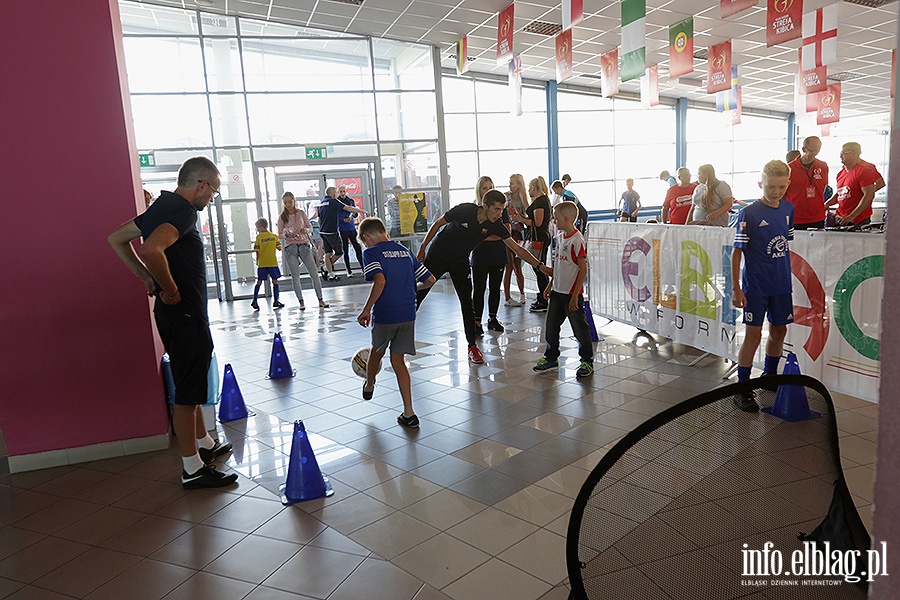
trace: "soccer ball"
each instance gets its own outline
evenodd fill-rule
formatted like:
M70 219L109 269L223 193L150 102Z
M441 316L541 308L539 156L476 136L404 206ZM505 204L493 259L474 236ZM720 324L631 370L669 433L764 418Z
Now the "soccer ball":
M368 362L370 352L370 348L363 348L356 352L351 361L353 371L358 376L362 378L366 377L367 362Z

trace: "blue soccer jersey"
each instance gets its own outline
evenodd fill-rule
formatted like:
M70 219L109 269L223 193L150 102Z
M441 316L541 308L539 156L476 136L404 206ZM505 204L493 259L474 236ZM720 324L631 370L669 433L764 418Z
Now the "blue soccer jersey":
M734 247L742 250L744 257L744 265L742 277L742 286L744 294L748 296L770 296L790 294L792 289L789 242L793 240L794 208L789 202L782 200L776 208L761 201L757 201L741 210L737 219Z
M393 324L416 320L416 290L417 282L425 282L431 275L427 268L405 247L393 241L384 241L366 249L363 254L364 272L367 281L372 281L377 273L382 273L387 281L382 293L373 306L372 322L380 324Z

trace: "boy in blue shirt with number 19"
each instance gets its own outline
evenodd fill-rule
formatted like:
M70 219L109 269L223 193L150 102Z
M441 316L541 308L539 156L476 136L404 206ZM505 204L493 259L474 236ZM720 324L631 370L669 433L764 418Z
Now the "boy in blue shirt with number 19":
M385 352L390 345L390 361L396 376L405 411L396 419L404 427L419 428L419 420L412 407L411 382L404 355L416 355L415 341L416 291L434 285L436 279L420 261L405 247L390 240L383 222L379 218L371 217L363 220L359 227L359 238L366 247L363 256L363 270L366 280L373 282L368 298L357 319L364 328L372 323L372 345L367 363L366 377L362 390L363 399L368 400L372 398L376 376Z
M783 161L773 160L766 164L761 174L759 184L764 196L740 211L735 225L736 229L732 259L732 305L744 309L745 336L739 353L738 370L738 382L749 379L754 357L760 343L764 317L768 315L769 327L763 376L776 375L788 324L793 322L792 282L789 243L793 239L794 223L794 210L792 204L783 199L790 182L790 169ZM734 397L734 403L744 412L755 412L760 409L751 394L739 394ZM744 270L740 277L742 256L744 260Z

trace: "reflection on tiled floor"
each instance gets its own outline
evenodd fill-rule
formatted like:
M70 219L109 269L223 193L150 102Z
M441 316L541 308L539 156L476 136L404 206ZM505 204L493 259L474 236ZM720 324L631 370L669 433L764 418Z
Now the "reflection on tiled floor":
M183 599L300 600L304 599L467 600L562 600L567 597L564 547L570 507L589 471L618 439L649 416L719 384L729 364L690 348L597 319L605 341L596 344L596 373L585 381L574 378L578 363L575 340L566 336L560 372L537 375L530 369L540 355L542 318L521 307L500 307L506 333L487 332L481 343L488 363L478 366L468 364L456 297L443 281L422 305L417 322L418 355L410 360L415 408L421 419L420 430L405 430L395 422L402 405L389 366L379 375L373 401L360 400L361 380L352 373L348 358L369 342L369 333L354 321L369 286L355 285L325 290L332 308L300 311L290 295L285 309L252 311L247 302L210 305L218 363L232 365L245 400L256 416L218 426L219 435L235 445L224 467L240 474L238 486L222 491L183 491L179 483L180 459L173 450L13 475L0 470L0 598ZM834 393L846 476L866 524L870 524L877 406ZM279 502L278 487L287 476L293 424L302 418L320 467L334 483L334 496L285 507ZM272 338L280 331L296 378L267 380Z

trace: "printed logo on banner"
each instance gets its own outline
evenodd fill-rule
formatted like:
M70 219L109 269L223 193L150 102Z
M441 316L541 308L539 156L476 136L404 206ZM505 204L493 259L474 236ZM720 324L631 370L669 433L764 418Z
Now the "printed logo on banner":
M573 67L572 62L573 58L572 45L572 29L568 29L560 33L556 38L556 53L557 81L561 82L573 76Z
M497 60L497 64L501 64L511 59L513 54L514 8L514 4L511 4L498 14Z
M709 48L708 57L707 93L713 93L730 89L731 85L731 40L715 45Z
M801 37L801 32L803 13L803 0L768 0L767 13L767 26L766 35L767 47L793 40Z
M840 121L840 105L841 83L829 85L825 91L818 94L818 101L817 124L821 125L833 123Z

